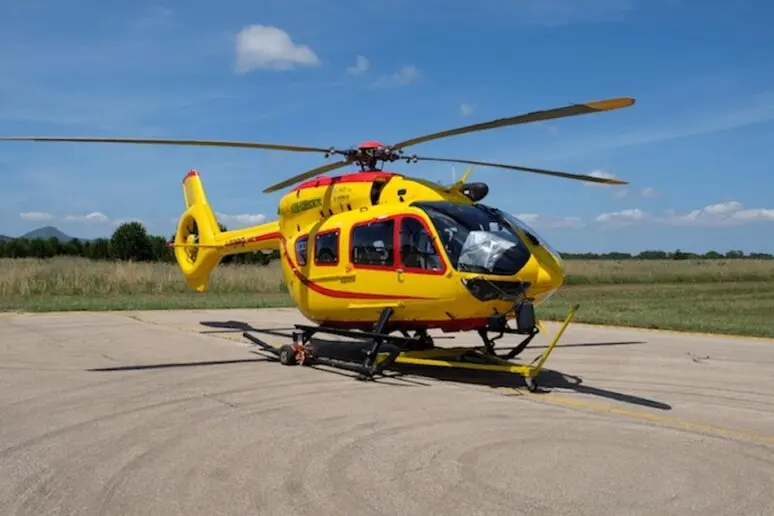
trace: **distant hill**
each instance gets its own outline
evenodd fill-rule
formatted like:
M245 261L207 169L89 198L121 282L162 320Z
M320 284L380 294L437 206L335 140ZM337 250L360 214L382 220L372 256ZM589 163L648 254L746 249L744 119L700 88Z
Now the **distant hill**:
M32 240L37 239L44 239L44 240L55 237L61 242L68 242L74 240L76 238L82 242L88 242L96 239L81 238L68 235L57 228L52 226L45 226L40 228L30 231L20 236L15 237L4 235L0 235L0 242L11 240L16 238Z
M73 239L73 237L69 236L53 226L45 226L29 232L22 235L20 238L29 239L47 239L55 237L64 243Z

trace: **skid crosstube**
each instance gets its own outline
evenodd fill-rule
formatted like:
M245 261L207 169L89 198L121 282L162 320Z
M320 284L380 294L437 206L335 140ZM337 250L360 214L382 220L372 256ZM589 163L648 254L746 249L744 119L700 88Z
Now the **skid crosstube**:
M485 347L463 347L420 349L410 349L419 341L415 338L393 336L383 333L392 312L389 308L385 309L372 332L305 325L294 325L299 331L293 333L294 344L285 344L279 348L269 345L246 331L242 335L266 351L278 356L282 364L320 364L352 371L360 374L362 378L369 379L395 364L451 368L517 374L524 377L529 390L534 393L538 387L536 378L580 307L576 304L572 307L560 328L544 351L528 364L509 362L515 355L522 351L538 332L532 331L523 342L506 355L497 355L493 350L492 341L483 336ZM320 356L307 346L315 333L326 333L371 342L371 346L365 352L363 363ZM390 351L380 351L385 344L391 347Z

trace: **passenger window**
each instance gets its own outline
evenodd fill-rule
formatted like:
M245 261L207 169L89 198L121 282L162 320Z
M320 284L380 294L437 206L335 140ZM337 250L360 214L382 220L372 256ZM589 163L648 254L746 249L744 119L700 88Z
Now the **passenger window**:
M438 271L442 270L441 260L435 248L431 234L427 231L422 223L416 217L404 217L401 222L400 233L400 249L401 263L404 267L418 269L433 271Z
M322 265L334 265L338 263L339 231L337 230L321 233L316 236L314 249L315 255L315 263Z
M356 265L383 266L389 267L394 265L394 220L386 220L354 226L351 233L350 258L352 263Z
M301 266L305 266L307 261L307 251L308 237L304 236L297 239L295 245L296 255L296 259L300 267Z

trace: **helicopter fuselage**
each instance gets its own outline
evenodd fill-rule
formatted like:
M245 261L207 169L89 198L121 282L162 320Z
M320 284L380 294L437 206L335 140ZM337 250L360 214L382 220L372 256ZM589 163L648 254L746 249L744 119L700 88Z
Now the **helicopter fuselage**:
M406 328L437 328L454 331L483 327L489 315L510 311L517 297L530 299L537 305L558 289L565 277L561 257L516 218L474 202L458 188L449 188L430 182L387 172L372 171L306 181L284 196L279 203L278 240L285 283L295 303L305 316L321 325L370 328L384 308L393 308L392 322Z

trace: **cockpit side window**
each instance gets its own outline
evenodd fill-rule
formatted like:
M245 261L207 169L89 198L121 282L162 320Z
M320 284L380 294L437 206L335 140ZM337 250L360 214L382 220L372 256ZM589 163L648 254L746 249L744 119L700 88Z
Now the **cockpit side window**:
M402 216L400 226L400 262L402 266L408 269L419 269L425 271L443 272L443 263L433 242L433 238L419 219L413 216Z
M296 240L295 244L296 258L299 266L305 266L307 262L308 235L304 235Z
M390 219L386 220L370 222L354 225L351 231L350 248L350 259L352 264L356 266L383 267L394 267L395 256L394 243L394 234L395 220Z

